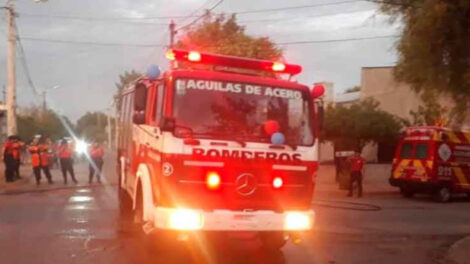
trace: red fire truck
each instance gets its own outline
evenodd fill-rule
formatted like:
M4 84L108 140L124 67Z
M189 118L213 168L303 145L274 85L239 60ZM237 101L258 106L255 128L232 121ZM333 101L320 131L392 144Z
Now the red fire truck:
M419 192L423 192L432 193L437 201L444 202L449 201L453 193L468 193L470 196L470 132L454 131L445 128L428 126L426 127L411 127L407 129L397 147L393 163L390 184L400 188L401 193L406 197L410 197Z
M280 77L300 73L301 67L297 65L181 50L170 50L166 55L172 62L171 69L161 74L156 66L150 68L146 76L140 78L122 92L122 106L120 118L118 150L119 193L121 212L131 214L149 232L173 231L182 234L216 231L226 233L242 231L259 235L263 245L269 248L281 248L289 236L298 238L300 232L311 230L314 224L314 212L310 209L318 163L318 132L322 118L323 108L316 98L320 97L325 90L319 84L310 92L309 87Z

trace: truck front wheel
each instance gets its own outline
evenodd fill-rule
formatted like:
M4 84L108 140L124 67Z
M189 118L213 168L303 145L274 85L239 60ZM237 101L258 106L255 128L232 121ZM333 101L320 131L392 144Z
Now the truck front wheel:
M400 187L400 193L401 193L403 197L409 198L413 197L414 193L414 192L415 191L410 188L405 186L401 186L403 187Z
M445 185L442 186L438 188L437 189L434 194L434 198L437 202L446 203L444 202L449 202L451 198L451 191L449 187Z
M287 239L283 232L260 232L259 235L263 248L269 251L275 251L280 249L286 244L287 240Z
M121 218L125 219L129 219L132 214L132 200L125 189L121 185L121 177L123 177L122 173L118 171L119 175L118 192L119 210Z

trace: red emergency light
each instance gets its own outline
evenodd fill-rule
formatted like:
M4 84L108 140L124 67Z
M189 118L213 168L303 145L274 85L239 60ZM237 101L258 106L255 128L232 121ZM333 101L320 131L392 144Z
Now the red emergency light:
M302 70L301 65L289 64L265 60L252 59L240 57L222 55L206 53L200 53L196 51L191 51L172 49L167 51L166 57L170 60L193 62L204 64L223 66L229 67L250 69L255 70L259 70L277 73L284 73L294 75L299 74Z

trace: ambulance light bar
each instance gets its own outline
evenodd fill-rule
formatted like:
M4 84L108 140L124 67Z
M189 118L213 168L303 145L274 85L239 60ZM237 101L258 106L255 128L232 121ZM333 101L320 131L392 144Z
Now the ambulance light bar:
M287 64L280 62L276 62L265 60L252 59L232 56L221 55L206 53L201 53L194 51L189 51L174 49L167 50L166 56L169 60L182 61L213 65L226 66L226 67L243 68L255 70L259 70L278 73L284 73L294 75L299 74L302 70L301 65Z

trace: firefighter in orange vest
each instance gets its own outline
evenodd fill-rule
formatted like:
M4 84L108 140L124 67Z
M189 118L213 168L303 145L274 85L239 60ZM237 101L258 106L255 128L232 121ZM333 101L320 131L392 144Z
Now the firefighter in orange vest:
M348 162L350 167L350 177L349 192L348 196L352 196L353 192L353 188L354 182L357 182L358 186L358 197L362 197L362 182L364 171L365 160L361 157L359 152L355 152L354 155L348 158Z
M13 141L14 136L9 136L3 146L3 160L5 164L5 174L6 182L13 182L15 177L15 162L13 156Z
M21 155L21 151L24 146L24 143L20 141L20 140L18 136L14 136L13 138L12 145L12 150L13 164L13 171L14 179L21 179L20 175Z
M74 174L73 163L72 155L73 151L69 145L66 139L62 139L60 146L58 147L58 151L60 160L60 164L64 180L64 184L67 184L67 171L71 176L73 181L76 185L78 183L76 179Z
M45 175L50 185L53 183L52 178L49 167L49 153L50 143L51 145L50 139L42 137L41 136L40 143L39 145L38 145L40 157L40 164L41 168Z
M40 153L39 142L39 138L35 137L27 150L30 152L31 159L31 163L33 170L34 175L36 179L36 184L39 185L41 180L41 166Z
M104 149L102 145L97 142L94 142L90 148L89 151L89 155L91 159L91 161L89 165L89 183L92 183L94 175L96 174L97 176L97 182L101 184L101 177L102 169L104 162L103 158L104 154Z

